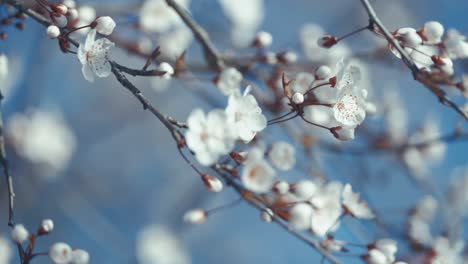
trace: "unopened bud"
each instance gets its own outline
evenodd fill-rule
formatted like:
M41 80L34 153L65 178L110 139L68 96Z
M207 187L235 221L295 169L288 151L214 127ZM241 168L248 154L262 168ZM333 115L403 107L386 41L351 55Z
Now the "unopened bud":
M252 44L252 46L262 47L266 47L271 45L273 40L273 38L271 34L267 32L263 31L261 31L257 33L254 41Z
M330 35L326 35L318 39L317 44L321 47L325 48L329 48L338 43L338 38L334 36Z
M222 191L223 187L223 185L221 181L217 178L211 175L207 174L203 174L201 177L205 185L209 190L214 192L218 192Z
M55 25L51 25L47 28L46 32L49 38L53 39L57 38L60 34L60 29Z
M302 104L304 101L304 95L301 93L299 92L295 92L297 93L294 93L292 97L292 101L296 104Z
M274 214L272 210L270 208L266 208L262 211L261 215L261 219L265 222L271 222L273 218Z
M54 222L50 219L44 219L42 222L38 232L39 235L42 235L47 234L53 231L54 227Z
M207 213L205 210L201 209L193 209L186 212L183 217L184 222L188 223L189 224L201 224L205 222L207 218Z

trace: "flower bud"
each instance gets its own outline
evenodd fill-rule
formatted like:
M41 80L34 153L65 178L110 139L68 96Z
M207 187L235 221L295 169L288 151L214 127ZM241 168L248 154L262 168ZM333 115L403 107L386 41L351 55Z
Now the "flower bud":
M41 235L47 234L53 231L54 227L54 222L50 219L44 219L41 224L38 234Z
M297 93L294 93L292 97L292 101L296 104L302 104L304 101L304 95L301 93L299 92L295 92Z
M279 181L275 183L273 187L273 191L278 194L283 195L289 192L290 186L288 182L284 181Z
M78 11L74 8L69 8L68 11L67 15L69 20L72 21L74 21L78 19L79 17Z
M274 215L273 211L269 208L264 208L266 209L262 210L261 215L261 219L265 222L271 222Z
M342 126L338 126L330 129L330 131L334 136L336 138L340 140L345 141L351 140L355 138L354 132L355 128L353 127Z
M441 42L443 34L444 34L444 28L442 24L436 21L430 21L425 23L423 27L418 31L418 34L429 44L437 44Z
M67 244L65 243L59 242L54 244L49 248L48 255L52 262L58 264L66 263L70 263L71 262L73 258L72 251L71 247Z
M59 4L55 6L54 11L55 11L60 14L63 15L67 14L68 10L68 7L66 5L62 4Z
M338 43L338 38L334 36L330 35L326 35L318 39L317 44L321 47L325 48L329 48L333 46Z
M284 51L286 52L279 53L277 56L278 60L282 62L282 63L289 64L296 62L298 58L296 53L291 51Z
M11 236L14 242L20 244L28 240L29 236L29 233L27 229L22 224L18 224L14 226L11 232Z
M319 67L318 67L315 72L315 78L318 80L324 80L330 77L332 73L332 71L329 66L323 65Z
M263 31L261 31L257 33L254 41L252 44L252 46L262 47L266 47L271 45L273 40L273 38L271 34L267 32Z
M192 209L185 213L183 218L184 222L188 223L189 224L201 224L205 222L207 218L207 213L205 210L201 209Z
M72 252L72 259L71 263L76 264L88 264L90 259L89 253L84 250L80 249L74 249Z
M223 185L221 181L217 178L211 175L205 174L204 173L201 177L205 185L209 190L214 192L218 192L222 191L223 187Z
M60 16L52 16L52 19L57 26L61 28L67 26L68 22L68 21L67 17L63 15L58 15Z
M53 39L57 38L60 34L60 29L55 25L50 25L47 29L46 31L49 38Z
M109 16L103 16L98 18L95 21L95 28L97 32L103 35L111 35L116 25L115 21Z

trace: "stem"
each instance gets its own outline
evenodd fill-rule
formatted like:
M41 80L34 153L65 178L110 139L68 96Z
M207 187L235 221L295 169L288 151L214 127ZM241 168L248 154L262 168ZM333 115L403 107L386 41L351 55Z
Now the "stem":
M338 42L351 36L358 33L371 28L370 25L366 25L366 26L359 28L338 38L337 39L336 41Z

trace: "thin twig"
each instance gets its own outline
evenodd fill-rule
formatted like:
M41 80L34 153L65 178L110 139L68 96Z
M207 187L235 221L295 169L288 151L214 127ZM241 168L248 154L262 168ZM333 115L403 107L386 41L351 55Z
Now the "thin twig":
M194 20L191 17L186 10L175 1L173 0L166 0L166 2L179 16L190 29L192 31L196 38L202 46L205 54L205 58L210 66L214 66L218 71L222 70L225 66L225 62L219 52L215 46L211 41L207 32Z

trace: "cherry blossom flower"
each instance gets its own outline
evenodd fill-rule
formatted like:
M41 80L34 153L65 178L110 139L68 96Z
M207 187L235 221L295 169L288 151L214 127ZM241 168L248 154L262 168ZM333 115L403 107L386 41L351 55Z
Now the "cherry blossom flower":
M290 186L288 182L284 181L279 181L275 183L273 187L273 191L281 195L283 195L289 192Z
M93 7L86 5L82 5L77 9L78 13L78 19L76 22L75 27L83 27L91 24L96 18L96 11ZM84 28L77 31L80 34L86 34L89 32L89 28Z
M335 230L338 226L339 222L339 218L342 212L341 201L342 184L338 182L331 182L327 184L320 187L319 189L309 200L315 210L313 211L311 219L311 229L314 234L320 237L324 237L327 233Z
M241 180L245 188L251 191L259 193L264 193L270 191L273 186L275 182L275 176L276 174L274 170L263 157L264 153L263 149L257 147L251 149L248 153L241 176Z
M274 166L280 170L286 171L292 169L294 166L296 162L295 154L295 150L293 146L286 142L281 141L277 141L272 144L271 148L268 153L268 156L271 162Z
M315 80L315 79L314 75L307 72L299 72L295 77L293 82L292 85L292 89L296 92L302 93L302 94L306 93Z
M294 93L291 99L291 101L295 104L299 105L303 103L305 99L303 94L299 92L295 92L297 93Z
M456 241L452 244L447 237L438 237L434 242L432 247L435 256L430 259L430 263L435 264L454 263L464 263L462 255L464 247L464 242L461 240Z
M67 264L72 262L73 258L72 249L68 244L60 242L56 243L55 243L49 248L48 255L52 262L56 264Z
M209 190L214 192L218 192L222 191L223 187L223 185L221 181L218 178L211 175L206 174L202 174L202 179L205 185Z
M185 247L172 231L163 226L156 225L152 225L141 230L137 238L136 256L139 263L146 264L156 263L187 264L191 264L189 253Z
M190 30L184 27L179 27L174 30L159 35L158 42L161 49L161 55L168 59L173 59L180 56L184 51L188 49L193 40L193 36Z
M465 36L461 35L458 31L454 29L450 29L447 33L443 40L443 44L445 48L446 51L451 59L460 59L468 57L468 43Z
M384 107L386 111L384 116L387 128L387 133L392 143L402 144L407 137L407 128L408 118L406 110L402 103L402 100L399 95L393 87L389 87L385 90L384 99Z
M360 203L359 198L359 194L357 193L353 193L352 188L350 184L346 184L343 189L342 196L342 204L345 209L345 212L356 218L361 219L371 219L375 217L374 215L365 202L361 201Z
M104 35L111 35L116 25L115 21L110 17L108 16L103 16L101 17L100 17L95 20L96 24L95 28L97 32L98 33Z
M340 126L332 128L333 134L335 137L336 138L342 141L344 141L353 140L355 137L355 126Z
M11 263L10 261L12 260L13 256L13 250L9 243L9 241L5 238L1 236L0 237L0 252L2 252L2 254L0 254L0 263L7 264L7 263Z
M228 104L225 110L227 116L228 122L232 125L232 129L234 130L236 135L242 140L246 142L249 142L255 137L256 133L262 131L266 127L267 123L266 117L262 113L262 111L253 95L249 94L250 90L250 86L248 86L242 95L231 95L228 100Z
M84 250L80 249L73 249L72 254L72 259L70 263L71 264L88 264L90 260L90 256L88 252Z
M332 71L329 66L323 65L319 67L315 70L315 78L319 80L324 80L332 76Z
M168 6L164 0L146 0L143 4L140 10L140 25L143 30L150 32L157 32L159 33L167 31L174 26L178 26L182 25L182 21L172 8ZM178 4L183 8L188 8L190 1L188 0L176 0L177 4Z
M29 231L21 224L16 224L13 228L11 232L11 236L13 241L19 244L23 243L29 239Z
M400 28L394 34L396 38L400 43L403 47L414 48L418 47L422 43L422 39L414 28Z
M54 224L53 220L49 219L44 219L41 224L40 227L40 233L42 233L44 234L52 232L54 228Z
M299 203L297 203L293 206L289 212L289 219L288 219L291 224L291 225L300 230L305 230L310 228L311 224L311 219L313 211L313 209L311 205L307 203L303 202Z
M379 239L381 240L377 240L374 244L375 248L382 252L386 256L388 263L393 263L395 260L395 255L397 251L397 242L391 239Z
M184 222L188 223L189 224L201 224L205 222L207 218L207 214L205 210L201 209L193 209L186 212L183 217Z
M444 33L444 28L442 24L436 21L430 21L425 23L422 29L419 34L420 34L425 42L425 43L430 44L437 44L441 42L442 41L442 37Z
M7 136L11 139L16 150L20 156L39 166L43 169L42 174L48 177L55 176L66 168L72 156L76 146L76 140L74 135L59 113L51 111L35 110L26 115L20 114L16 114L11 118L7 124Z
M223 110L218 109L211 111L205 115L202 109L195 109L190 114L187 120L188 130L185 136L188 147L194 152L196 157L200 164L207 166L211 165L217 161L221 156L229 153L233 149L235 138L231 132L231 128L226 121L226 116Z
M310 180L300 180L293 185L292 191L299 201L304 201L309 199L312 198L319 188L319 186L314 182Z
M224 69L220 74L215 80L215 82L217 86L223 94L227 96L234 95L239 95L240 93L240 86L243 79L242 75L237 69L232 67L227 67L229 68Z
M77 54L78 58L82 64L82 73L86 80L93 82L94 80L94 75L101 78L108 77L111 73L111 65L108 59L108 55L110 50L115 44L109 40L105 38L95 40L96 34L96 30L94 29L89 31L84 45L80 43Z
M4 54L0 54L0 81L3 81L7 79L8 75L8 64L9 66L8 57Z
M254 46L265 47L267 47L271 45L273 41L273 37L272 36L269 32L261 31L257 33L255 39L253 43Z

